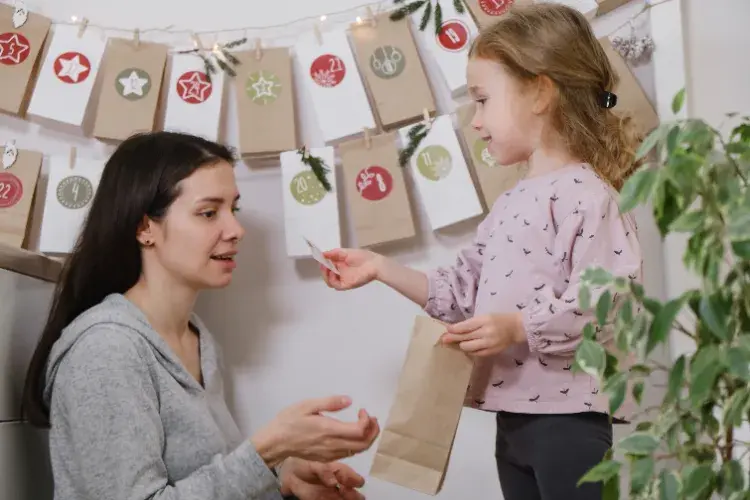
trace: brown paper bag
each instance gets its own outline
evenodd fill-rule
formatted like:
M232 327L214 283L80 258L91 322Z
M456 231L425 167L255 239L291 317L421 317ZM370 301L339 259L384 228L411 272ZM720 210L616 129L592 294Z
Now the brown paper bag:
M599 3L597 14L599 16L606 14L625 4L630 2L632 0L597 0L598 5Z
M486 150L486 143L479 133L471 126L470 122L474 112L474 104L467 104L458 109L459 131L464 143L464 147L468 150L475 181L482 195L484 207L488 212L494 203L500 195L514 187L527 171L527 166L525 162L510 166L497 165Z
M473 363L470 358L456 347L439 344L439 338L445 331L445 324L427 317L416 316L412 336L398 384L397 392L379 443L369 475L427 494L436 495L442 487L472 370Z
M102 85L96 113L93 135L101 139L123 140L135 133L153 131L167 57L168 47L162 44L141 42L126 39L110 38L103 57L102 76Z
M374 110L383 129L390 129L404 124L424 115L424 108L431 112L436 110L434 96L417 50L409 22L393 22L389 20L387 12L376 17L374 24L368 23L355 24L351 26L352 39L358 63L364 75L367 87L374 101Z
M477 25L481 28L489 26L497 21L513 6L533 5L534 0L465 0L474 19Z
M356 241L359 247L365 247L415 236L415 227L404 179L404 169L399 165L395 132L383 134L370 138L367 132L364 141L361 137L339 145L339 152L342 160L346 195L350 205L349 212L352 216Z
M292 74L292 60L288 48L269 48L261 49L259 45L255 50L241 52L234 54L240 61L234 81L238 108L240 153L245 156L258 157L269 157L276 156L281 152L298 148L295 107L295 91Z
M24 248L37 184L43 158L42 154L38 152L18 149L16 159L13 165L6 169L0 168L0 243L19 248ZM5 147L1 149L5 154Z
M0 80L2 87L0 94L0 110L21 116L25 111L25 105L32 86L33 75L37 62L50 28L51 20L43 16L29 12L28 17L24 25L16 29L12 21L14 7L10 5L0 4Z
M630 114L638 125L642 132L646 134L659 125L659 117L654 107L638 81L631 71L626 62L613 47L607 37L602 37L599 41L620 79L620 84L613 90L618 99L617 103L613 111L618 114Z

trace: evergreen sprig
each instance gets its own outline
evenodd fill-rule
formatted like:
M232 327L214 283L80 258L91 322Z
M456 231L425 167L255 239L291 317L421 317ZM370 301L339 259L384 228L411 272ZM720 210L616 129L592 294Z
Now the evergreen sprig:
M211 76L220 70L232 77L237 76L234 67L240 65L241 61L232 54L229 49L234 48L246 43L247 38L242 38L228 42L216 44L213 48L209 49L198 47L177 52L182 54L189 53L195 54L202 59L205 73L208 81L211 82Z
M421 143L430 131L426 123L420 123L411 128L408 133L408 143L405 148L401 149L399 152L399 163L402 168L409 162Z
M332 187L326 175L330 170L325 163L325 161L321 158L310 154L309 150L303 146L296 151L301 157L302 162L310 167L316 177L327 192L332 192Z
M396 5L403 4L390 15L391 21L399 21L416 12L424 6L419 26L419 31L424 31L427 27L431 18L434 19L434 25L435 33L439 34L441 30L443 22L443 14L441 5L439 0L436 0L433 8L432 0L415 0L405 4L405 0L393 0ZM466 12L466 8L464 4L464 0L452 0L454 8L458 14L462 14Z

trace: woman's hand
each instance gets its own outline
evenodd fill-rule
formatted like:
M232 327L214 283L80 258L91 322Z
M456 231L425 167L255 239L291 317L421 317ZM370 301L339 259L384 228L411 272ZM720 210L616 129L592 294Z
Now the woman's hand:
M341 463L322 463L292 458L284 462L280 475L282 495L294 495L300 500L364 500L365 498L357 489L363 487L365 479L349 467Z
M365 451L371 446L380 433L379 425L376 419L368 415L366 411L360 409L357 422L345 422L320 414L324 412L333 412L343 410L351 405L351 399L338 396L304 401L281 411L273 421L256 435L252 440L258 452L269 466L274 466L287 457L293 457L322 462L329 462Z
M458 344L460 349L471 355L481 357L491 356L501 352L511 345L526 342L526 334L523 324L522 314L518 313L512 314L502 314L478 316L452 325L448 325L447 332L440 338L444 344Z
M357 249L335 249L323 253L324 256L333 262L334 266L338 269L340 276L321 265L320 268L324 279L328 286L337 290L348 290L357 288L369 283L377 278L379 264L382 259L381 255L367 250Z

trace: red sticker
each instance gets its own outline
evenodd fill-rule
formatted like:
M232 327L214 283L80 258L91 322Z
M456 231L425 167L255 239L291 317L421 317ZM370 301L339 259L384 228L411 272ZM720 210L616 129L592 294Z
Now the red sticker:
M459 20L449 20L442 24L440 32L437 36L439 44L445 49L449 51L458 51L462 49L467 45L469 36L469 30L467 25L463 22Z
M329 54L324 54L314 60L310 68L310 77L320 86L329 88L334 87L340 84L346 75L346 69L343 61L337 56Z
M29 55L31 46L27 38L22 33L9 32L0 34L0 63L11 66L23 63Z
M392 191L393 185L393 180L389 171L383 167L377 166L370 166L360 171L356 179L358 191L362 197L370 201L378 201L383 199Z
M65 83L72 84L80 83L86 80L90 73L91 69L91 64L89 60L84 54L77 52L65 52L56 58L53 66L55 74L59 80Z
M187 103L192 104L197 104L205 102L209 98L212 93L212 84L208 79L206 73L199 71L188 71L181 75L177 81L176 88L178 94L181 99Z
M9 208L17 204L23 198L23 186L21 180L16 176L8 172L0 172L0 208Z
M479 0L479 5L484 13L490 16L501 16L507 12L513 4L515 0Z

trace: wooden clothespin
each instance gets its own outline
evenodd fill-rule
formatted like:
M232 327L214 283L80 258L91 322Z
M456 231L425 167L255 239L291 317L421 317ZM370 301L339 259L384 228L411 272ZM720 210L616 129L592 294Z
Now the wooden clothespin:
M428 109L427 108L423 108L423 119L425 126L429 126L430 124L430 114Z
M196 49L202 51L204 50L204 47L198 34L192 32L191 37L193 40L195 50Z
M262 48L262 41L260 38L256 38L255 53L256 60L261 60L263 55Z
M364 141L366 149L371 149L372 145L371 137L369 129L366 126L363 130L364 136Z
M317 22L313 25L314 34L319 45L323 45L323 40L321 31L319 26Z
M73 170L75 166L77 155L77 149L75 146L71 146L69 156L69 167L72 171Z
M134 34L133 38L135 45L136 49L140 47L140 30L141 29L137 28L134 30Z
M84 17L85 18L82 18L79 24L78 35L77 33L78 38L81 38L86 30L89 23L88 19Z
M368 5L366 8L368 19L370 23L373 27L377 25L377 21L376 17L373 12L371 7Z

